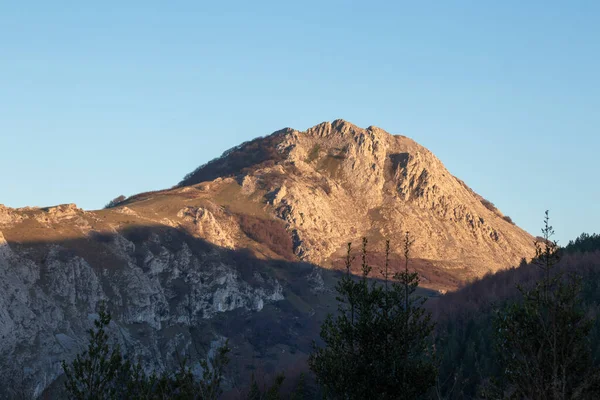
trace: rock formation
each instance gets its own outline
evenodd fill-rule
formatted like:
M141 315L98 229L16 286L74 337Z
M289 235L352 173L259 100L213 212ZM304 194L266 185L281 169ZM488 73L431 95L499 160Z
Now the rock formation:
M216 343L226 337L232 341L240 377L249 363L259 363L268 371L305 356L323 315L336 309L331 290L347 242L358 242L365 235L376 254L387 237L397 249L406 230L415 237L414 266L422 274L424 286L440 291L454 288L461 280L518 264L520 258L532 256L533 237L503 218L502 214L450 173L432 153L407 137L391 135L375 126L363 129L341 120L319 124L303 133L289 128L240 145L194 171L173 189L135 195L109 209L86 212L72 204L45 208L12 209L0 205L0 376L13 387L21 382L38 395L61 374L60 360L72 358L85 344L98 302L106 299L115 318L113 333L127 353L141 358L146 369L169 367L182 352L197 361Z

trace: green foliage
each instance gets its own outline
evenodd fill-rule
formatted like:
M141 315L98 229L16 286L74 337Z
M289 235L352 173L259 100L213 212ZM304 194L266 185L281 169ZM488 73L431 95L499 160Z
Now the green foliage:
M600 250L600 234L592 234L582 233L579 237L574 240L569 241L569 243L564 250L568 253L583 252L592 252Z
M494 321L495 333L495 344L502 370L501 383L513 399L555 399L594 398L599 392L594 393L596 385L588 339L592 326L592 321L587 317L580 300L581 282L576 276L568 279L552 271L560 257L558 244L550 238L554 233L550 224L547 211L544 222L542 243L536 241L536 252L535 263L542 269L543 277L532 289L519 288L523 301L511 303L498 311Z
M94 322L95 329L89 329L90 341L87 350L77 356L70 365L63 360L62 364L66 379L64 387L68 398L79 400L132 399L152 400L165 399L181 399L216 400L222 393L221 385L225 369L229 361L228 354L230 350L227 344L218 348L215 354L207 360L201 360L200 365L204 371L201 381L195 378L185 359L181 361L178 369L172 373L155 374L147 375L139 363L135 364L125 360L118 345L110 346L106 329L110 324L111 316L103 302L99 308L99 318Z
M106 204L104 208L107 209L114 207L123 202L127 199L124 195L120 195L112 200L108 203Z
M120 381L130 365L124 361L118 344L111 351L108 341L109 337L104 329L110 324L111 317L104 303L100 303L99 318L94 323L95 329L89 329L90 341L87 351L77 355L70 366L63 361L62 365L66 378L65 389L70 398L83 400L108 399L116 399L120 388Z
M279 400L282 398L280 393L281 387L285 379L285 375L282 373L275 377L274 382L268 388L266 387L261 391L253 373L252 375L250 389L246 400Z
M328 397L339 399L414 399L425 394L435 381L436 371L432 358L433 349L429 339L433 328L430 315L422 307L425 299L413 295L419 283L418 274L408 272L408 262L412 241L407 233L404 244L406 262L404 271L396 276L397 281L388 284L389 241L386 246L385 285L369 282L368 277L372 269L367 262L367 240L363 238L362 257L362 278L357 281L350 274L352 260L351 253L351 244L347 244L346 273L338 283L337 287L339 307L337 317L329 315L321 327L321 337L326 347L319 347L315 342L313 352L309 358L309 366L316 376L318 382L323 385Z
M498 378L503 376L500 358L495 348L495 331L494 320L497 315L495 310L502 310L515 302L523 302L523 294L517 289L516 282L527 288L533 288L545 275L544 269L540 268L540 262L545 261L539 257L531 263L522 260L518 268L512 268L487 275L456 292L450 293L440 298L436 303L436 347L440 359L439 380L436 386L438 398L451 399L472 399L483 395L482 388L486 391L485 398L498 398L489 389L501 389L492 383L506 387ZM585 244L581 247L568 246L562 250L564 256L561 262L554 267L554 273L561 271L564 283L577 283L581 285L576 306L592 320L593 326L587 338L594 368L598 369L600 358L600 323L596 317L600 308L600 254L589 239L599 236L585 234L571 243ZM583 278L578 280L568 279L574 273ZM544 245L544 237L539 237L540 245Z
M303 372L300 376L295 389L290 396L290 400L307 400L315 398L315 395L309 389L306 380L306 376Z

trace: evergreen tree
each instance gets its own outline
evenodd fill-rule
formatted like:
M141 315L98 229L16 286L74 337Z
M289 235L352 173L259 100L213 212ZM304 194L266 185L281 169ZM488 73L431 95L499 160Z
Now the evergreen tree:
M246 400L281 400L280 390L283 383L285 379L285 375L282 373L277 375L271 386L267 388L265 386L264 391L261 391L253 373L251 379L251 384L249 392Z
M541 268L542 277L533 288L527 289L519 286L523 301L510 304L498 312L495 319L496 345L503 374L502 397L506 394L515 399L593 399L599 396L597 379L594 374L588 338L593 322L587 317L580 300L581 282L576 276L567 277L553 273L553 268L560 260L560 250L556 242L552 240L554 232L549 223L548 211L546 211L541 241L536 241L536 255L533 261Z
M99 318L94 321L95 329L89 329L90 341L87 350L77 356L70 366L63 360L62 365L66 377L65 389L70 398L80 400L116 399L119 392L119 387L118 383L124 372L128 370L130 364L124 361L118 344L111 349L108 341L109 337L105 330L111 321L111 316L106 307L105 303L101 302L99 306Z
M414 294L419 285L420 280L417 272L410 272L408 268L411 247L414 241L410 236L409 232L406 232L403 245L405 266L404 271L395 275L396 282L393 283L393 291L386 292L385 301L386 318L389 325L388 331L392 333L387 342L388 346L392 346L393 351L389 352L390 357L386 364L386 368L391 365L393 374L401 374L402 378L400 386L390 386L388 393L402 394L391 398L414 399L425 393L435 382L437 376L437 372L433 359L433 349L431 335L434 328L430 313L423 308L426 298ZM398 358L398 354L402 356L401 362Z
M64 386L68 398L78 400L128 399L145 400L171 399L216 400L222 393L221 385L225 369L229 361L228 355L229 349L228 344L219 347L214 355L200 362L203 372L202 379L197 380L189 366L187 358L183 359L177 369L172 373L166 372L161 375L154 373L147 375L139 363L135 364L125 360L118 345L110 346L106 328L110 325L111 317L104 302L99 307L99 317L94 323L95 329L89 329L90 341L87 350L77 356L70 365L63 360L62 364L66 379Z
M251 382L249 392L247 398L247 400L260 400L261 396L261 392L255 377L254 372L251 377Z
M328 397L338 399L414 399L425 394L435 381L436 370L432 361L432 348L430 337L433 327L429 315L422 307L425 300L414 295L419 282L418 274L407 271L412 241L407 232L404 243L405 271L396 275L397 282L388 283L389 241L386 245L386 259L384 269L384 285L367 280L372 269L367 262L367 240L363 238L362 255L362 277L356 281L351 274L351 244L347 244L346 273L337 284L338 316L329 315L321 327L321 337L326 347L315 346L309 358L309 366L316 376L319 383L323 385Z
M307 384L306 379L306 375L303 373L301 373L298 380L295 388L290 397L290 400L307 400L316 398L316 394L311 392Z

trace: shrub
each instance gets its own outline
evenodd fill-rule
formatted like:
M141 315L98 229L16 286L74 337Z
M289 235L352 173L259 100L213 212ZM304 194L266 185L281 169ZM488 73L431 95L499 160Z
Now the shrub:
M257 242L265 245L274 252L288 259L294 259L293 242L290 233L286 230L284 221L272 219L264 219L242 213L239 217L240 226L242 230L248 237Z
M481 203L489 210L493 212L497 213L498 211L495 205L490 201L484 198L481 198Z
M124 195L120 195L112 200L106 204L104 208L106 209L114 207L126 200L126 198Z
M501 218L503 219L509 223L515 225L513 221L510 216L506 215Z

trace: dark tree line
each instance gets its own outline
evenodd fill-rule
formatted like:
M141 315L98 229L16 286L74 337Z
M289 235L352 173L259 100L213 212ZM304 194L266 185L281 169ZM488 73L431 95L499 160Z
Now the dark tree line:
M581 279L578 275L565 276L554 269L560 258L560 250L556 242L551 239L554 233L547 212L543 223L543 243L536 242L536 253L533 262L541 270L542 279L529 288L518 286L521 301L509 304L498 310L494 318L496 352L502 369L501 394L510 393L511 398L526 399L591 399L600 397L600 382L594 368L589 341L589 337L593 324L581 303Z
M541 236L537 238L536 253L530 263L523 261L519 267L489 275L457 292L446 296L446 302L437 304L436 316L438 321L437 342L442 353L438 382L439 398L456 399L490 398L537 399L600 399L598 374L600 341L600 328L596 317L600 298L600 244L593 246L595 235L583 235L562 249L551 239L554 233L546 213Z

